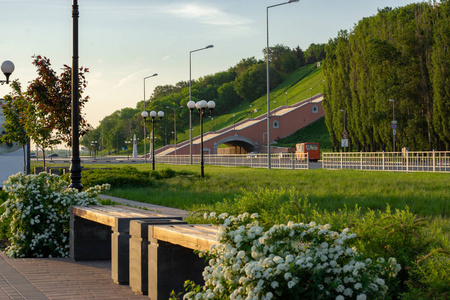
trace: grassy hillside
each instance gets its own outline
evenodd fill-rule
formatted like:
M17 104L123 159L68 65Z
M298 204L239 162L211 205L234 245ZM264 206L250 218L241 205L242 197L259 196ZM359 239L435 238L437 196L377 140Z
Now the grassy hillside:
M325 118L323 117L315 122L299 130L293 134L287 137L280 139L276 141L276 145L280 147L295 147L295 144L303 142L316 142L320 143L321 151L331 151L332 146L329 133L325 123Z
M316 68L316 64L311 64L297 70L292 73L279 85L270 93L271 110L280 106L291 105L297 103L310 97L323 92L324 75L321 67ZM252 102L244 102L233 110L226 114L223 114L219 111L214 111L213 121L211 118L205 118L204 123L204 131L210 131L213 127L216 130L232 125L234 120L236 122L246 119L250 117L249 111L258 110L252 115L255 117L267 113L267 96L265 95ZM186 127L184 131L177 134L177 141L179 142L189 139L189 131ZM200 135L200 128L198 122L198 118L193 118L193 135L196 136Z

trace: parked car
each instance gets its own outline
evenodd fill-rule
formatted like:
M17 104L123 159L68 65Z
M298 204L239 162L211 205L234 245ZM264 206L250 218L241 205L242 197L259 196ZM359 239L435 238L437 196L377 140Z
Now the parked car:
M36 153L30 153L30 158L36 158L36 156L37 158Z
M48 155L49 158L56 157L60 156L56 153L52 153Z

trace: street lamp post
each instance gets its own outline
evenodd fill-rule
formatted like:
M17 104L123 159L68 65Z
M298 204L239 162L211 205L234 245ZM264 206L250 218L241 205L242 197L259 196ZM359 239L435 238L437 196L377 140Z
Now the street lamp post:
M77 0L73 0L72 12L73 26L73 48L72 67L71 86L72 92L71 96L72 130L72 156L71 160L70 173L71 182L69 186L70 188L74 188L81 192L83 186L81 183L81 164L79 146L79 88L78 48L78 29L79 9Z
M191 96L191 85L192 81L191 76L191 53L199 51L209 49L214 47L214 45L208 45L208 46L194 50L190 51L189 54L189 98L188 107L190 107L189 104L189 102L193 102L193 106L195 107L195 103L192 101ZM191 113L189 117L189 121L190 141L190 162L191 166L193 164L192 155L192 110L191 108Z
M176 109L177 109L183 108L183 106L172 108L168 106L166 106L166 108L171 109L173 109L174 113L174 130L175 136L174 140L175 154L176 155L177 148L177 144L176 127Z
M210 101L202 100L195 103L195 107L197 110L200 117L200 129L201 143L200 147L201 159L201 172L200 177L204 177L204 164L203 143L203 116L207 111L209 108L209 114L212 115L212 113L215 107L215 101ZM190 106L188 101L188 106L191 111L191 115L194 108Z
M391 102L392 102L393 114L393 119L391 123L392 124L393 134L393 152L395 152L395 138L396 134L397 122L395 119L395 100L391 99L388 100Z
M12 74L15 68L15 67L12 61L7 60L3 62L1 66L1 70L4 74L6 78L6 80L0 80L0 84L5 84L3 83L9 84L10 81L9 80L10 75Z
M144 110L141 115L142 115L142 116L144 120L144 163L147 163L146 146L146 118L148 117L148 113L149 112L145 111L145 107ZM145 99L144 101L144 106L145 104Z
M125 142L127 149L127 158L129 161L129 156L128 145L132 143L132 141L125 141Z
M145 110L146 106L146 95L145 80L152 77L158 76L158 74L156 73L154 74L146 77L145 76L143 80L144 92L144 110L141 115L144 119L144 162L147 163L146 148L146 119L148 116L148 112Z
M269 79L270 75L269 70L269 8L271 8L287 4L298 2L300 0L288 0L290 1L266 7L266 28L267 38L266 53L266 57L267 89L267 137L268 159L268 169L271 169L271 151L270 147L271 143L270 136L270 84Z
M96 154L98 141L93 141L92 140L91 145L93 148L93 157L95 161L96 158Z
M150 114L150 116L152 120L152 137L151 141L152 145L152 170L155 170L155 165L154 142L155 137L154 130L154 121L156 116L158 116L159 117L161 121L164 116L164 112L163 111L159 111L157 114L156 111L151 111Z
M346 110L344 109L339 110L344 113L343 126L344 127L343 134L342 138L343 140L341 144L342 148L344 148L344 152L345 152L345 148L348 146L344 146L347 144L343 141L346 140L348 136L347 137L346 124Z

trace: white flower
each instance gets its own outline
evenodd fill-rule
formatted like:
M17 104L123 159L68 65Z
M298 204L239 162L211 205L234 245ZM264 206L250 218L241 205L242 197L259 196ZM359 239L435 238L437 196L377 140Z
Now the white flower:
M279 285L280 284L276 281L273 281L271 284L272 288L276 289Z
M367 298L368 297L364 294L361 294L357 295L357 296L356 300L366 300Z
M341 295L339 295L334 299L339 300L344 300L345 298Z

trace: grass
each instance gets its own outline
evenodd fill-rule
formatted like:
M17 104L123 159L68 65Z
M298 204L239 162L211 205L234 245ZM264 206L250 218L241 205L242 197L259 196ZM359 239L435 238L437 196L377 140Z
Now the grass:
M324 75L321 67L317 68L315 64L310 64L295 71L285 78L283 82L270 92L270 96L271 102L271 111L279 106L292 105L306 99L323 92L323 87ZM219 111L214 112L214 121L206 118L204 122L204 131L212 129L212 122L214 122L214 129L217 130L233 124L233 121L238 122L251 116L247 113L251 110L257 110L257 112L252 114L253 118L267 113L267 96L265 95L252 102L245 102L226 114L223 114ZM185 128L184 130L179 130L177 134L177 140L180 142L189 139L189 130ZM200 136L200 125L193 122L193 136Z
M325 209L329 211L336 211L346 206L351 209L357 205L363 209L385 209L388 203L392 208L404 209L407 205L412 212L421 216L448 218L450 199L449 191L450 181L450 174L428 173L404 173L372 172L353 170L277 170L255 169L243 167L232 168L213 166L205 166L206 177L202 179L197 176L181 176L174 178L160 180L151 186L131 189L112 188L109 194L115 196L138 201L170 206L190 210L194 210L204 207L211 207L216 203L242 194L246 191L256 191L266 188L272 190L279 189L294 190L311 203L316 204L319 209ZM191 173L199 173L199 166L158 165L157 169L171 168L176 171L186 170ZM138 163L135 167L141 170L148 170L151 166Z
M293 134L287 137L277 140L277 146L282 147L295 147L296 143L307 142L318 142L320 145L321 151L332 151L332 146L330 136L327 128L325 122L325 116L315 122L299 130Z

